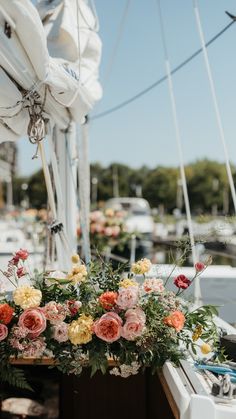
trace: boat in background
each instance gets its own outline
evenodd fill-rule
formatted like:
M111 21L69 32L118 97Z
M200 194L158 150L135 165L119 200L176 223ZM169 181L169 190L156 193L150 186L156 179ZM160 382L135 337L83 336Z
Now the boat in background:
M110 208L116 211L123 211L126 213L125 226L128 232L133 234L136 238L135 251L135 259L146 256L150 256L153 244L153 240L154 228L155 227L153 218L151 214L151 210L148 201L142 198L130 197L116 197L108 200L105 205L105 208ZM129 244L131 248L125 249L124 256L130 259L131 257L130 253L132 253L132 244Z

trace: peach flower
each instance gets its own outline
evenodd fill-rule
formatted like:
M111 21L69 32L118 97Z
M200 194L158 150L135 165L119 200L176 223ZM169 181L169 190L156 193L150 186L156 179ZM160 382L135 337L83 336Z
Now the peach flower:
M178 332L183 329L185 321L185 317L183 313L180 311L177 310L173 312L168 316L164 318L164 323L169 326L175 328L176 331Z
M125 310L133 307L137 304L138 298L138 287L135 287L131 286L133 287L124 288L120 288L118 295L117 302L118 307Z
M20 315L18 325L27 329L28 329L28 333L27 337L31 338L35 338L39 336L46 328L46 318L41 308L30 308L28 309L27 309Z
M43 307L43 312L47 320L49 320L51 324L56 324L60 323L65 320L66 317L68 313L68 309L67 306L63 305L64 304L56 303L55 301L51 301L44 306L46 307Z
M164 285L162 279L156 278L146 278L143 284L144 291L147 293L159 292L160 293L164 291Z
M126 315L125 313L126 321L122 329L122 336L126 339L131 341L134 340L141 335L144 329L146 317L144 311L140 308L134 308L136 309L131 309L127 310Z
M116 313L112 312L108 312L95 321L94 326L94 333L101 339L109 343L111 343L119 339L121 335L122 323L122 319Z
M107 291L100 295L99 300L100 305L106 310L111 310L112 308L116 303L117 298L119 293L111 291Z
M8 329L6 325L4 324L0 324L0 341L4 340L7 336L8 334Z

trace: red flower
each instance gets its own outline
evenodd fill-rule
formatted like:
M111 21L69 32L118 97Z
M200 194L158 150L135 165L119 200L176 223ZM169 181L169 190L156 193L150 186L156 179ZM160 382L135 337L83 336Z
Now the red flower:
M17 251L15 255L15 257L17 257L22 260L26 260L28 257L29 256L29 252L28 251L24 249L21 249Z
M186 276L181 274L182 275L178 275L174 280L174 284L179 288L183 289L187 289L191 283L191 282Z
M12 256L14 257L9 261L9 264L11 264L15 266L17 266L19 262L20 258L16 255Z
M4 324L9 324L12 319L14 311L14 309L6 303L2 304L0 304L0 322Z
M107 291L100 295L99 300L99 302L104 309L107 310L111 310L114 305L115 305L117 300L118 294L117 292L109 291Z
M23 268L25 267L18 267L16 274L17 274L18 278L19 278L23 277L26 273L25 269Z
M197 262L196 264L195 262L195 269L197 272L201 272L202 271L206 268L205 264L201 262Z
M67 306L70 312L71 316L73 316L77 314L81 306L82 305L80 301L72 300L68 300L67 302Z

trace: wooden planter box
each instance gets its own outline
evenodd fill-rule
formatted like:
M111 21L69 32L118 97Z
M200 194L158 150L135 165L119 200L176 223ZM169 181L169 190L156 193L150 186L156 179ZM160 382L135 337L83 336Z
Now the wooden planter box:
M54 369L50 371L47 367L55 362L51 359L45 359L37 361L30 359L19 359L11 361L14 365L19 365L25 369L31 377L37 377L39 372L47 377L51 374L59 381L59 419L92 419L96 418L107 419L129 419L133 418L138 419L179 419L179 413L167 384L162 374L151 375L150 371L147 370L144 374L138 374L125 379L120 377L113 376L109 374L103 375L99 372L91 379L90 376L90 370L85 368L80 377L62 375ZM27 393L27 397L35 398L35 395L31 395ZM19 392L19 397L23 397L21 392ZM13 395L16 396L16 390Z

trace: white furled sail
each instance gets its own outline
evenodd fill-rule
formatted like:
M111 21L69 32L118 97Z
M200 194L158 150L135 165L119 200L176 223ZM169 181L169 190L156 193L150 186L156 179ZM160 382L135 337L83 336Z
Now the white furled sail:
M56 124L63 129L67 128L71 120L81 122L97 100L101 97L101 89L98 79L98 69L101 53L101 43L97 33L91 30L94 25L95 20L92 13L84 0L50 1L39 2L39 11L44 22L45 28L41 21L39 13L29 0L0 0L0 64L1 68L0 77L0 86L4 85L4 97L1 101L0 116L0 141L12 140L27 134L27 127L29 122L28 107L28 99L32 97L42 104L45 118L50 119L52 125ZM70 23L69 17L74 16L74 21ZM60 36L55 38L55 32ZM15 101L14 97L13 90L15 90Z
M52 218L51 230L55 237L58 256L67 255L76 250L77 187L76 146L76 123L83 123L87 114L92 108L97 100L101 98L102 91L98 78L98 71L101 54L101 41L96 32L96 19L85 0L48 0L39 1L36 9L30 0L0 0L0 87L1 91L0 106L0 141L15 140L20 137L28 134L30 141L37 144L35 156L39 153L41 157L47 188ZM54 180L61 181L62 196L68 204L66 210L68 215L65 219L57 208L50 174L41 141L47 133L51 135L54 130L53 140L55 147L61 157L60 164L67 172L62 174L56 166L56 158L53 166ZM70 259L66 256L63 265L68 265ZM69 181L63 183L65 179Z

